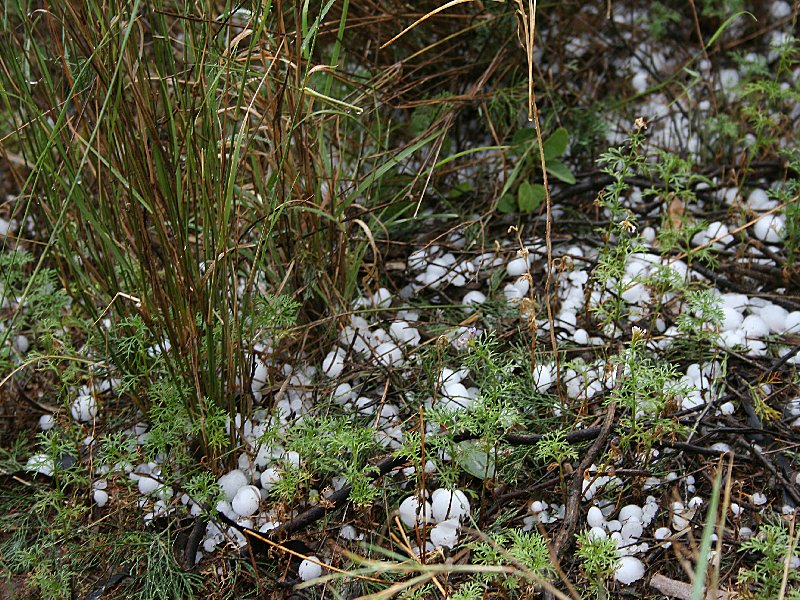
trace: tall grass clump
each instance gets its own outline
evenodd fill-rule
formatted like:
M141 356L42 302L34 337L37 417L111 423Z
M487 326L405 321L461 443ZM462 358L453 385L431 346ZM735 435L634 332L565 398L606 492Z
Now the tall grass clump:
M365 208L386 169L356 183L346 170L352 163L356 174L362 152L379 150L370 119L358 106L375 104L376 86L364 85L359 92L335 69L345 59L341 39L347 20L347 2L333 15L330 2L313 14L308 9L260 1L241 9L230 3L187 4L167 1L60 2L40 10L22 0L6 5L0 79L3 107L14 128L3 144L23 159L25 180L22 195L48 243L37 268L54 258L69 294L91 319L105 325L109 352L138 408L148 413L157 394L150 393L156 376L168 382L193 421L218 408L230 415L250 412L254 346L278 353L292 340L285 334L297 319L307 323L348 309L373 221L347 217L356 201ZM323 50L316 47L324 19L327 27ZM210 439L200 428L200 443L208 451Z

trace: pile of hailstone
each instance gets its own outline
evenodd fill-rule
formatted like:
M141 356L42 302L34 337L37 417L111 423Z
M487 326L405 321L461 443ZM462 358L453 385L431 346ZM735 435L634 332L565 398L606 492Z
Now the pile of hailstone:
M470 515L470 504L466 496L462 491L439 488L430 495L430 499L422 499L417 496L410 496L401 502L399 509L400 520L408 528L420 528L426 525L430 541L426 541L422 552L429 552L438 547L443 547L451 549L458 543L459 533L463 522ZM415 553L420 554L420 548L412 547Z

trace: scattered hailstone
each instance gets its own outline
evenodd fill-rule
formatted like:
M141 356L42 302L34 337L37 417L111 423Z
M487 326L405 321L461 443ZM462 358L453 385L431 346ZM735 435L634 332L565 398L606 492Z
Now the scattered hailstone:
M238 490L231 503L232 509L239 515L243 517L247 517L256 513L258 509L261 496L259 489L252 485L245 485Z
M390 308L392 301L392 294L387 288L381 288L370 298L365 298L360 301L361 306L372 306L376 308Z
M156 491L161 487L161 483L150 477L143 476L139 477L137 483L138 489L141 495L148 495Z
M344 368L344 360L345 356L343 351L338 347L337 349L328 353L322 363L322 370L325 375L332 379L334 379L340 376Z
M433 544L438 547L446 547L451 549L457 544L458 540L459 521L456 517L452 519L444 520L433 527L430 532L430 539Z
M641 579L644 575L644 564L638 559L631 556L624 556L620 558L618 567L615 574L615 579L625 585L629 585Z
M248 484L247 476L242 471L237 469L226 474L219 478L218 483L222 490L226 500L229 502L235 497L239 489Z
M765 215L756 222L753 226L753 234L760 240L769 243L776 243L781 241L784 237L785 223L783 217L779 215Z
M439 488L433 492L431 499L432 510L431 514L436 522L441 522L454 519L459 520L467 516L470 511L470 504L466 496L462 491L458 490L451 491L443 488Z
M410 496L401 503L399 508L399 512L401 520L405 526L411 528L423 522L430 522L431 508L430 503L426 501L421 504L418 498L414 496Z
M641 506L631 504L633 505L627 505L621 508L619 514L619 520L624 524L634 521L640 524L642 523L643 515L643 510Z
M506 268L508 275L513 277L517 277L522 275L528 272L528 262L526 258L521 257L517 257L509 262Z
M14 339L13 344L14 348L21 354L25 354L31 346L27 337L23 335L19 335Z
M354 526L350 525L344 525L341 529L339 535L342 539L353 541L358 540L360 536L358 535L356 530Z
M600 508L596 506L593 506L589 508L587 516L587 522L590 528L601 527L605 522L605 520L602 512Z
M97 414L97 405L95 399L90 395L79 395L71 405L71 413L74 420L78 422L89 422L93 420Z
M375 358L379 365L387 367L398 365L403 362L403 354L397 344L391 341L387 341L380 344L375 350Z
M671 529L667 527L659 527L654 533L654 538L660 541L664 540L670 537L672 533ZM667 544L671 544L668 541Z
M55 420L52 414L43 414L39 419L39 428L43 431L47 431L53 428L55 424Z
M391 324L389 333L391 337L401 343L415 347L419 345L421 338L419 331L404 320L397 320Z
M473 309L472 306L482 304L486 301L486 297L481 291L474 290L467 293L463 298L462 302L465 306L464 310L467 312L472 312Z
M298 574L301 580L306 581L318 578L322 575L322 567L318 564L319 560L316 556L309 556L308 558L302 561L298 569Z
M52 476L54 471L54 462L49 456L43 453L39 453L30 456L26 464L25 469L27 471L37 472L47 476Z
M545 393L552 387L555 377L554 369L552 365L537 364L534 368L533 373L533 378L534 384L538 393Z
M767 503L767 498L765 494L758 492L753 493L751 498L752 502L755 506L759 506L763 505Z
M106 505L109 499L108 493L104 490L100 489L96 489L93 494L93 499L97 506L102 508Z

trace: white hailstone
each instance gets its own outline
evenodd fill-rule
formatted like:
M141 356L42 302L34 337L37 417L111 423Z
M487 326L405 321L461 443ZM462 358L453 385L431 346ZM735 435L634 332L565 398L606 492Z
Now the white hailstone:
M102 508L106 505L109 499L108 493L104 490L100 489L96 489L93 494L93 499L97 506Z
M341 529L339 533L339 537L343 539L353 541L358 539L358 535L356 529L351 525L344 525Z
M419 331L404 320L396 320L390 327L390 336L402 343L415 347L419 345L421 338Z
M475 290L469 292L464 296L462 300L462 304L465 305L464 312L472 312L473 308L470 308L476 305L483 304L486 300L486 296L482 292Z
M731 512L735 517L739 517L742 513L743 512L743 508L739 505L736 503L731 503L730 508Z
M388 289L384 288L380 288L371 298L364 303L366 304L370 304L374 307L379 308L390 308L392 301L392 294Z
M39 428L43 431L47 431L51 429L55 426L55 420L52 414L45 414L40 417L38 422Z
M504 287L503 292L507 302L512 303L516 302L522 299L524 296L516 285L512 284L508 284Z
M658 511L659 506L654 497L648 496L647 500L643 508L642 521L643 526L647 527L651 523L653 519L656 515Z
M437 547L446 547L452 549L458 542L459 518L452 518L441 522L431 528L430 535L431 542Z
M319 560L316 556L309 556L308 558L302 561L298 569L298 574L301 580L306 581L318 578L322 575L322 567L318 564Z
M256 486L250 485L245 485L238 490L231 503L232 509L239 515L243 517L249 517L257 512L261 498L260 490Z
M30 346L29 339L23 335L19 335L14 338L13 345L17 352L21 354L25 354L29 350Z
M711 446L711 450L712 449L720 453L726 453L730 452L731 449L729 445L722 442L717 442Z
M697 496L693 496L689 501L688 504L689 509L696 509L700 508L703 504L703 499Z
M654 538L657 540L662 540L666 539L672 535L672 531L667 527L659 527L654 533Z
M349 383L342 383L336 387L333 393L333 400L337 403L341 405L346 403L353 398L352 388Z
M771 303L761 309L759 314L761 318L768 327L772 333L782 333L786 328L786 323L789 312L784 308Z
M735 410L735 405L729 401L722 404L719 408L720 414L725 415L730 415L734 414Z
M537 364L533 370L533 380L537 393L546 393L552 386L555 379L555 373L554 366L550 364Z
M299 453L295 451L285 451L281 456L281 459L287 464L294 468L300 468L301 464L301 459Z
M751 528L747 527L741 527L739 530L739 538L744 541L751 539L753 535L753 532Z
M431 506L429 502L420 503L419 499L415 496L410 496L401 503L399 508L399 512L401 520L405 526L411 528L423 522L430 522Z
M444 408L455 410L459 410L470 407L474 400L467 389L463 384L456 382L448 382L441 389L442 394L441 403Z
M747 203L750 208L754 210L768 210L770 207L770 201L766 192L761 189L753 189L747 198Z
M530 289L530 281L529 277L524 276L517 279L513 284L519 292L521 297L525 297L528 293Z
M753 226L753 232L756 238L767 243L775 243L779 242L783 239L785 231L785 219L780 215L765 215L758 220Z
M740 327L744 319L743 315L738 309L727 306L722 306L722 319L720 327L721 327L722 331L733 331Z
M643 508L637 505L631 504L622 507L619 512L619 520L624 524L632 520L641 524L643 520Z
M787 2L783 0L778 0L771 3L769 9L771 17L775 20L779 20L788 17L792 14L792 9L791 5Z
M728 227L724 223L718 222L713 222L707 228L706 233L708 240L718 240L713 244L718 247L726 245L732 242L734 238L730 235Z
M638 541L643 532L643 525L637 520L631 519L623 525L620 532L624 540L633 541Z
M529 510L533 514L539 513L546 509L548 505L548 503L537 500L530 503Z
M90 395L79 395L73 402L71 406L71 414L74 420L78 422L88 422L93 420L97 413L97 405L95 399Z
M590 529L588 533L589 540L602 540L607 539L608 535L605 530L599 526L595 526Z
M600 508L596 506L593 506L589 508L587 516L587 524L592 528L598 527L602 527L605 523L605 519L602 512Z
M459 490L448 490L443 488L439 488L433 492L431 499L432 513L433 519L437 522L441 522L450 519L460 520L468 515L470 511L470 504L465 494Z
M340 376L344 368L344 362L345 354L339 347L327 354L322 364L322 370L325 375L332 379L334 379Z
M615 579L624 585L628 585L637 581L644 576L644 565L639 559L631 556L624 556L619 559L619 565L615 573Z
M622 523L618 519L614 519L606 522L605 527L608 531L613 532L621 532L622 528Z
M28 471L37 472L47 476L52 476L55 468L53 460L43 453L40 453L30 456L26 463L25 470Z
M642 94L647 90L648 86L648 80L649 76L646 71L637 71L631 80L631 85L637 94Z
M262 388L265 386L269 378L268 367L260 358L256 357L255 360L255 365L251 387L252 394L257 394L260 396Z
M585 329L579 328L574 331L573 336L573 340L577 345L585 346L589 344L589 337L588 333Z
M403 354L402 352L395 342L387 341L380 344L375 351L375 358L378 364L387 367L400 364L403 359Z
M522 275L528 272L528 262L526 258L521 257L517 257L509 262L506 267L507 272L509 276L513 277L517 277Z
M275 521L267 521L260 527L258 531L262 533L266 533L279 527L280 523Z
M767 498L765 494L758 492L753 493L751 498L752 502L755 506L760 506L766 504Z
M769 327L760 316L752 314L744 319L740 328L748 338L761 338L767 336L770 331Z
M154 479L146 476L143 476L138 478L137 486L140 494L143 495L148 495L154 492L160 488L162 484Z
M237 469L230 472L220 477L218 481L218 484L222 490L225 498L228 502L232 501L239 489L247 484L248 482L247 476L242 471Z
M420 270L426 267L428 263L428 250L423 248L415 251L410 254L407 260L407 264L410 269L415 270Z
M795 333L800 332L800 311L793 311L787 314L785 325L786 333Z

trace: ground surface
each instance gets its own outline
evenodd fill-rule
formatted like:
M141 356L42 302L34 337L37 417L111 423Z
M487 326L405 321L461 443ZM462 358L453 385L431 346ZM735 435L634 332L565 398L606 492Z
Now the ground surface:
M491 56L525 65L518 39L475 35L483 58L458 64L442 49L453 73L420 67L428 93L393 88L385 106L414 134L446 117L453 121L439 151L410 153L395 164L397 181L417 180L437 160L442 171L392 206L420 208L397 217L356 202L344 216L354 241L368 229L356 292L345 308L302 306L300 323L247 340L249 378L222 429L227 445L216 463L202 457L208 429L189 429L216 414L188 415L166 388L148 387L151 412L144 414L115 355L101 353L113 335L91 335L71 303L55 304L79 360L33 360L50 330L35 310L75 283L57 275L15 315L31 266L4 262L5 365L16 373L0 387L2 597L233 597L358 598L692 597L693 581L706 582L723 597L800 598L795 510L800 503L800 379L800 271L795 263L800 237L799 56L793 33L798 9L781 0L699 8L609 3L608 8L577 3L540 14L534 60L543 132L542 156L527 118L526 78L479 87L473 83L494 69ZM38 258L47 239L45 220L18 195L26 168L13 149L2 170L4 253L25 249ZM141 355L149 366L173 350L162 339L144 338ZM315 280L334 276L304 263L306 283L294 299L306 303ZM399 22L381 21L382 41L401 30ZM301 260L304 250L298 244L287 258ZM385 228L368 220L379 213Z

